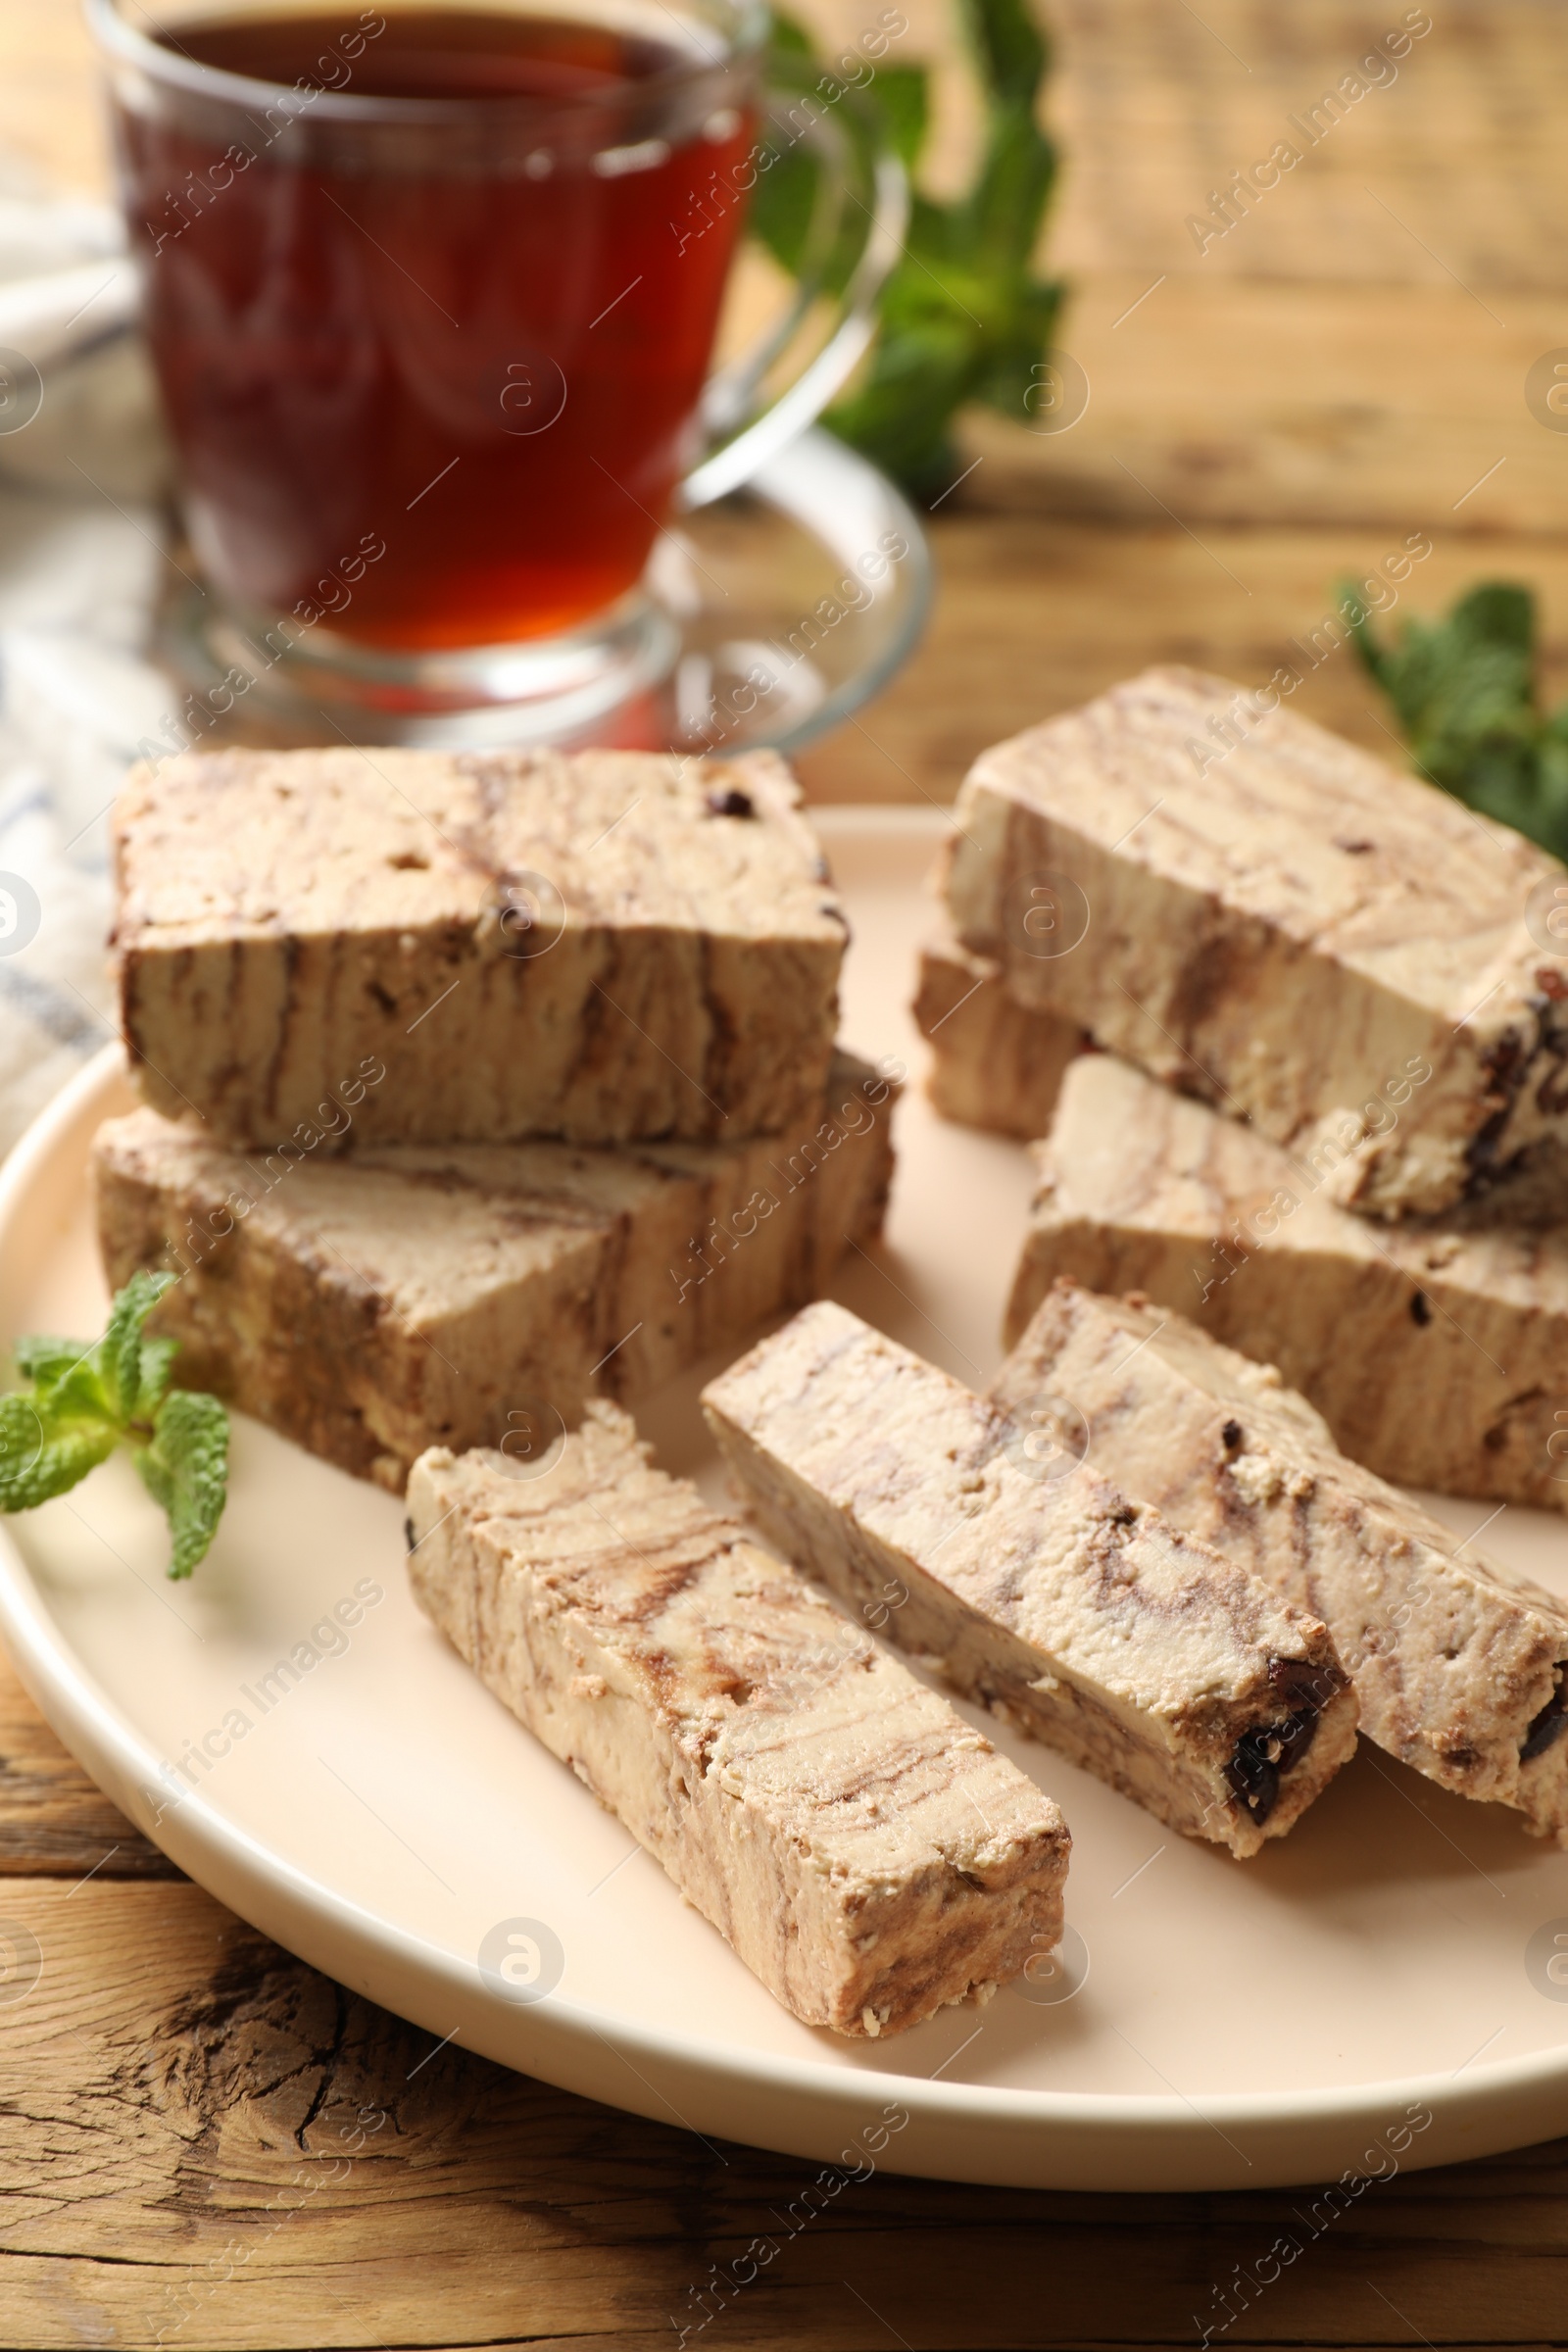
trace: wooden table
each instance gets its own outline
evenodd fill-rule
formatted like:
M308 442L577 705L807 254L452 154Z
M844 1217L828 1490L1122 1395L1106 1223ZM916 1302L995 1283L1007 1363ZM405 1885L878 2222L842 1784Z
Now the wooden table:
M1092 379L1091 410L1072 434L1039 439L989 416L965 432L966 478L934 517L942 602L922 657L870 712L805 762L820 798L948 798L978 746L1159 656L1190 660L1255 683L1322 619L1335 575L1374 565L1412 532L1432 538L1405 604L1428 611L1476 574L1521 576L1542 589L1556 688L1568 665L1568 441L1535 423L1522 398L1529 364L1568 338L1568 157L1558 122L1568 76L1568 12L1548 0L1432 0L1434 26L1250 217L1200 254L1186 220L1402 17L1402 0L1355 8L1319 0L1054 0L1064 61L1051 109L1072 159L1051 250L1078 286L1063 337ZM0 2009L0 2343L32 2346L668 2346L694 2313L694 2290L791 2201L803 2167L603 2110L447 2048L300 1966L181 1879L90 1787L8 1678L0 1693L0 1909L38 1937L46 1965L28 2001ZM1225 2283L1252 2270L1300 2201L1290 2193L1121 2198L969 2189L876 2176L812 2225L706 2333L712 2346L931 2347L1200 2343ZM1568 2142L1371 2189L1214 2342L1369 2346L1568 2342ZM0 137L83 184L102 175L85 48L66 0L9 0L0 26ZM1298 706L1375 745L1382 717L1347 658L1332 655L1311 674ZM960 75L942 76L940 161L951 168L972 117ZM311 2165L340 2155L361 2109L385 2117L333 2187L308 2194ZM939 0L908 0L910 54L943 38Z

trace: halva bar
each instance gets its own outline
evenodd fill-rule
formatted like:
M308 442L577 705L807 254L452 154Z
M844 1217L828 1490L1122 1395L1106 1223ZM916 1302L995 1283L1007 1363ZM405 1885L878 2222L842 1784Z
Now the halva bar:
M1311 1163L1106 1054L1088 1054L1069 1066L1049 1136L1035 1150L1041 1183L1006 1311L1006 1339L1015 1340L1057 1275L1070 1274L1100 1292L1138 1291L1190 1316L1211 1335L1277 1368L1322 1414L1344 1451L1392 1482L1560 1509L1568 1504L1568 1228L1524 1221L1543 1205L1519 1177L1481 1202L1435 1219L1387 1226L1338 1208ZM1522 1215L1503 1222L1502 1209L1516 1200Z
M947 909L964 947L998 960L1015 997L1087 1028L1099 1043L1297 1150L1325 1135L1339 1152L1331 1189L1344 1203L1391 1217L1441 1210L1482 1190L1543 1141L1568 1137L1568 973L1544 925L1568 874L1521 835L1262 698L1186 669L1161 667L981 755L962 788L947 857Z
M586 1144L779 1132L810 1109L828 1073L846 924L788 767L772 753L703 761L612 751L462 754L343 750L197 752L133 771L115 809L116 945L122 1031L143 1100L168 1117L195 1116L218 1141L276 1147L313 1122L368 1060L386 1074L358 1111L358 1141L508 1141L544 1133Z
M1021 1004L1006 987L1001 965L992 958L971 955L948 934L927 942L920 953L917 994L912 1006L916 1024L932 1049L927 1087L933 1104L945 1118L1026 1139L1040 1137L1049 1123L1063 1071L1085 1041L1079 1026L1054 1013Z
M1355 1700L1325 1627L1073 1458L1070 1430L1048 1440L833 1303L808 1307L704 1391L708 1420L761 1530L848 1600L887 1611L887 1632L966 1693L992 1705L1176 1828L1247 1857L1291 1827L1354 1747Z
M519 1460L550 1445L593 1394L633 1396L823 1288L849 1245L878 1232L892 1172L891 1081L842 1055L809 1119L781 1137L591 1150L546 1141L509 1146L368 1146L330 1158L284 1152L238 1154L146 1108L101 1128L92 1153L102 1257L114 1288L141 1266L179 1277L157 1308L154 1328L181 1342L181 1380L210 1389L344 1469L401 1492L413 1459L432 1444L501 1446Z
M415 1466L408 1493L411 1584L417 1601L492 1692L612 1811L773 1994L806 2023L858 2037L902 2031L966 1995L984 1996L1059 1942L1070 1839L1056 1806L944 1702L685 1483L653 1470L626 1415L598 1402L546 1477L520 1480L501 1453L429 1451Z
M1393 1488L1341 1453L1321 1417L1277 1372L1212 1340L1180 1314L1140 1297L1104 1298L1059 1278L1041 1303L988 1393L1017 1418L1060 1415L1066 1399L1087 1427L1089 1455L1104 1476L1327 1625L1354 1682L1363 1733L1392 1754L1459 1795L1515 1806L1533 1831L1568 1842L1568 1609L1542 1589L1492 1562Z

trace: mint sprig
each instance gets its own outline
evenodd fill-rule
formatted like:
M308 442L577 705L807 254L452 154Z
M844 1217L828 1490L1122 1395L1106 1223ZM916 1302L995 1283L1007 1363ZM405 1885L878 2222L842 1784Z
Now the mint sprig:
M26 1386L0 1396L0 1513L26 1511L71 1489L123 1443L148 1490L169 1516L172 1539L171 1578L187 1579L209 1549L226 1499L228 1422L223 1404L210 1395L169 1387L178 1342L145 1335L145 1321L174 1277L139 1271L115 1298L106 1331L95 1344L35 1334L17 1341L13 1355Z
M1532 591L1516 582L1482 582L1460 597L1444 619L1408 618L1397 638L1380 639L1355 586L1341 582L1336 599L1364 669L1389 698L1418 773L1472 807L1512 826L1558 858L1568 858L1568 704L1544 713L1539 699L1536 604Z
M823 421L920 498L933 499L951 487L959 464L950 428L968 404L985 403L1021 426L1029 423L1064 292L1060 282L1036 275L1035 259L1056 177L1056 152L1036 117L1051 56L1031 0L961 0L960 21L978 80L983 111L980 152L966 188L949 201L915 190L906 244L879 296L876 342L848 391L827 412ZM808 284L838 292L847 278L864 220L857 213L838 250L821 260L811 255L810 232L820 165L804 139L778 153L751 198L751 227L781 265ZM845 87L834 114L844 135L858 144L878 125L912 176L924 150L930 116L928 69L901 62L879 62L864 88ZM835 70L813 59L807 32L775 5L774 65L783 77L799 74L804 102L842 80Z

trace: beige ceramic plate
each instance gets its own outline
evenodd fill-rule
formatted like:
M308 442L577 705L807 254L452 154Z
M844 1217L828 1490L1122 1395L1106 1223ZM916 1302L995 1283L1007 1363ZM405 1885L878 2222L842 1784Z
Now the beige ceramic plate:
M115 1464L0 1536L0 1629L44 1713L101 1785L196 1880L297 1954L429 2030L571 2089L688 2128L826 2160L867 2143L893 2168L990 2182L1130 2189L1255 2186L1454 2159L1544 2137L1568 2127L1568 1988L1547 1973L1559 1930L1568 1955L1568 1857L1530 1839L1507 1813L1447 1797L1365 1746L1291 1838L1245 1866L1179 1838L1053 1754L986 1722L992 1737L1061 1802L1076 1838L1067 1906L1089 1972L1072 1998L1052 2003L1009 1990L877 2047L808 2031L779 2009L620 1827L476 1685L408 1598L398 1506L249 1423L237 1426L232 1498L215 1550L189 1587L165 1584L163 1524L126 1466ZM987 1378L1030 1187L1022 1150L940 1123L912 1086L900 1111L901 1165L885 1254L851 1261L837 1296L965 1379ZM103 1310L82 1170L92 1129L127 1098L114 1055L105 1055L39 1122L0 1178L0 1347L21 1329L91 1331ZM856 924L844 1030L861 1053L922 1058L906 1012L936 814L842 810L822 824ZM1568 1530L1557 1519L1510 1510L1487 1536L1495 1550L1568 1593ZM693 1376L641 1415L667 1467L711 1475ZM377 1593L348 1631L318 1636L319 1659L263 1712L260 1684L367 1581ZM518 1999L478 1962L510 1936L523 1993L534 1948L562 1955L559 1984L543 1999ZM224 1753L182 1802L160 1795L160 1768L202 1740ZM1468 1533L1487 1507L1448 1503L1443 1515Z

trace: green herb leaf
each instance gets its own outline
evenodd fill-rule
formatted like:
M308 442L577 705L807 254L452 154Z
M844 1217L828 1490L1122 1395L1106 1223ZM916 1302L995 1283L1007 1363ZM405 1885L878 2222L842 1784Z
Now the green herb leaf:
M173 1555L169 1572L175 1579L187 1578L209 1549L226 1500L228 1431L227 1413L216 1396L176 1389L169 1394L159 1411L152 1445L134 1451L133 1458L146 1487L170 1517Z
M142 1328L161 1295L172 1286L173 1276L138 1270L114 1301L108 1327L95 1352L96 1368L111 1409L126 1422L135 1416L141 1404Z
M15 1343L16 1364L30 1386L0 1397L0 1513L30 1509L74 1486L122 1443L129 1445L144 1482L169 1514L172 1543L170 1575L186 1578L206 1553L224 1505L227 1464L227 1415L213 1396L168 1388L179 1343L144 1333L145 1322L173 1277L139 1271L116 1298L104 1336L92 1344L34 1334Z
M119 1433L112 1423L102 1420L58 1421L51 1416L46 1402L35 1402L23 1394L0 1396L0 1512L25 1511L73 1487L113 1450Z
M922 149L929 125L929 98L927 70L917 65L883 65L877 67L874 87L876 103L895 151L906 170L912 172Z
M94 1343L45 1336L33 1336L17 1340L14 1351L17 1364L24 1377L42 1388L52 1387L91 1354Z
M140 1419L155 1414L166 1395L179 1345L176 1341L155 1337L141 1341L137 1414Z
M1547 717L1540 711L1536 678L1536 612L1533 592L1515 582L1486 582L1465 593L1442 621L1407 620L1396 640L1381 641L1355 589L1342 582L1336 594L1362 665L1390 699L1418 772L1478 810L1507 823L1559 858L1568 858L1568 707Z
M951 440L952 419L966 403L979 400L1025 425L1061 303L1062 287L1033 275L1033 260L1056 173L1055 150L1035 118L1049 62L1046 41L1025 0L963 0L963 24L982 86L985 114L981 156L969 188L949 203L916 193L904 252L882 288L876 341L849 390L828 412L823 421L920 496L932 499L951 486L958 462ZM863 217L849 221L826 259L811 256L811 223L821 167L804 140L780 152L752 198L752 228L805 286L836 291L845 283L863 235ZM834 114L851 139L861 140L867 123L891 144L912 175L923 148L929 117L928 75L921 66L878 64L872 81L836 102ZM775 60L805 94L823 85L801 26L775 15Z

